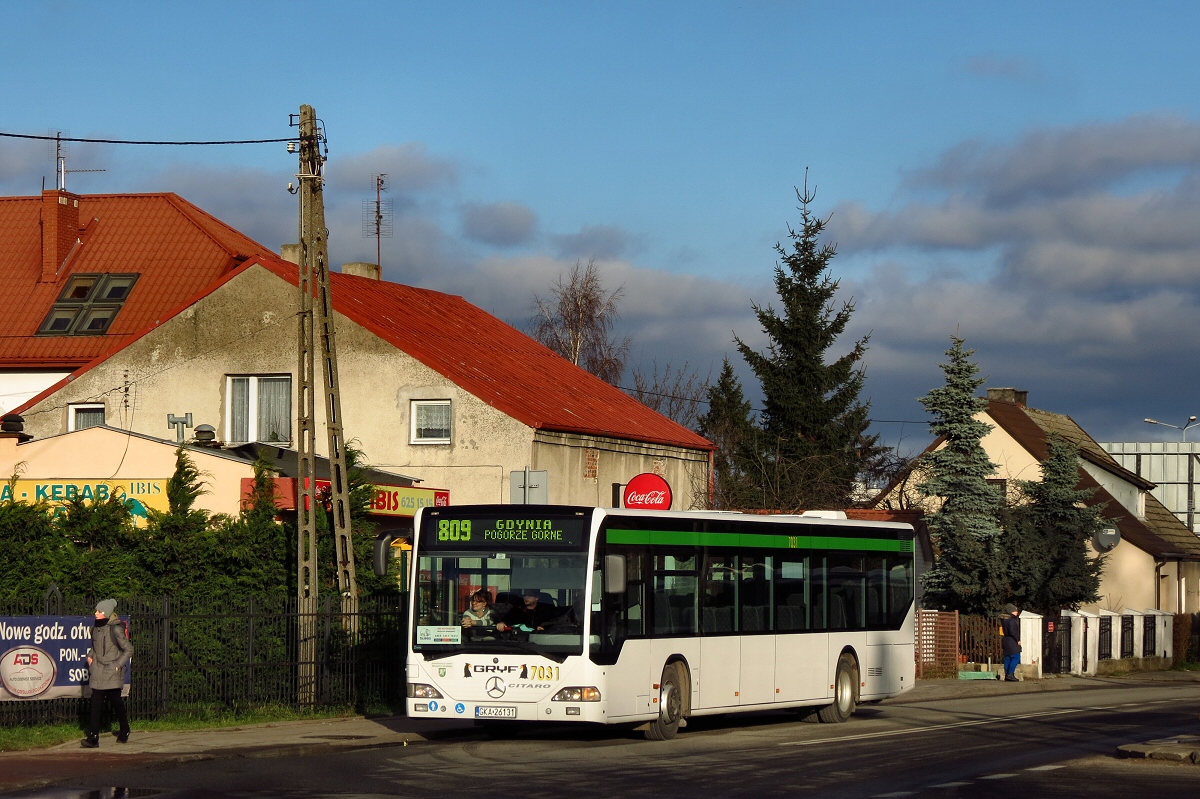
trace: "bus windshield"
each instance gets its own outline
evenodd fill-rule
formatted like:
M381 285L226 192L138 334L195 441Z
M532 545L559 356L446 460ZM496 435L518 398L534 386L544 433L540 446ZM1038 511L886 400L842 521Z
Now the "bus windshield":
M587 571L587 517L547 518L514 518L510 511L503 518L474 514L468 519L449 510L429 513L424 519L418 543L413 640L413 650L435 657L462 652L484 653L514 651L536 652L555 658L582 653Z

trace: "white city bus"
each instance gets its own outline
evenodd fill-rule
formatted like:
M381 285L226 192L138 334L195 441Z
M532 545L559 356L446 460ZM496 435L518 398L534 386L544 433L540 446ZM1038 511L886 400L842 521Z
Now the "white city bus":
M689 716L782 708L809 708L826 722L846 721L860 702L887 698L912 688L914 677L914 530L910 525L809 517L690 512L661 512L541 505L494 505L423 508L416 515L407 657L408 713L412 718L477 719L498 733L502 722L547 721L637 725L652 739L672 738ZM487 592L475 609L491 611L470 628L461 623L473 593Z

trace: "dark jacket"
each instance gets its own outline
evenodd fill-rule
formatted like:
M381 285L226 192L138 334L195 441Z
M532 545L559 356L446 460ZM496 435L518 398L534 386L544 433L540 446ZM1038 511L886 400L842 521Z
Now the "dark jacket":
M1020 643L1021 625L1019 618L1010 614L1003 619L1001 623L1001 627L1003 632L1002 645L1003 652L1005 656L1020 654L1023 651Z
M523 603L515 606L506 613L502 621L506 625L511 627L522 624L534 630L545 625L552 620L562 615L562 611L553 606L540 602L531 611Z
M93 659L90 668L89 684L92 689L99 690L121 689L124 684L124 670L133 653L133 647L127 636L124 622L115 617L102 624L98 621L92 632L92 648L87 655Z

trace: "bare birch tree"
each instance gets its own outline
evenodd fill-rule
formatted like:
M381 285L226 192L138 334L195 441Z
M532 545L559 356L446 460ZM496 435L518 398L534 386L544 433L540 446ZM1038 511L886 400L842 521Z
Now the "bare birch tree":
M709 378L701 379L697 371L691 369L687 361L676 371L669 362L660 370L655 359L650 373L645 372L640 366L635 366L632 373L633 379L632 395L643 404L690 429L696 429L701 411L701 405L705 403L709 386Z
M618 315L617 305L624 292L621 286L609 294L605 291L596 262L592 259L584 266L578 260L566 276L560 275L547 297L534 294L535 315L532 326L532 337L568 360L615 386L624 373L631 342L628 336L619 339L611 332Z

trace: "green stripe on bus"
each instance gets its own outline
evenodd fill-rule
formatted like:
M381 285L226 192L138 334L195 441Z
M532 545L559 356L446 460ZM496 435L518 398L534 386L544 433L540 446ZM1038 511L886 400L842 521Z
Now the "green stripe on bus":
M762 534L719 533L707 532L609 529L606 533L606 542L613 544L673 546L696 546L773 549L818 549L862 551L913 552L913 542L909 540L879 539L820 536L785 536Z

